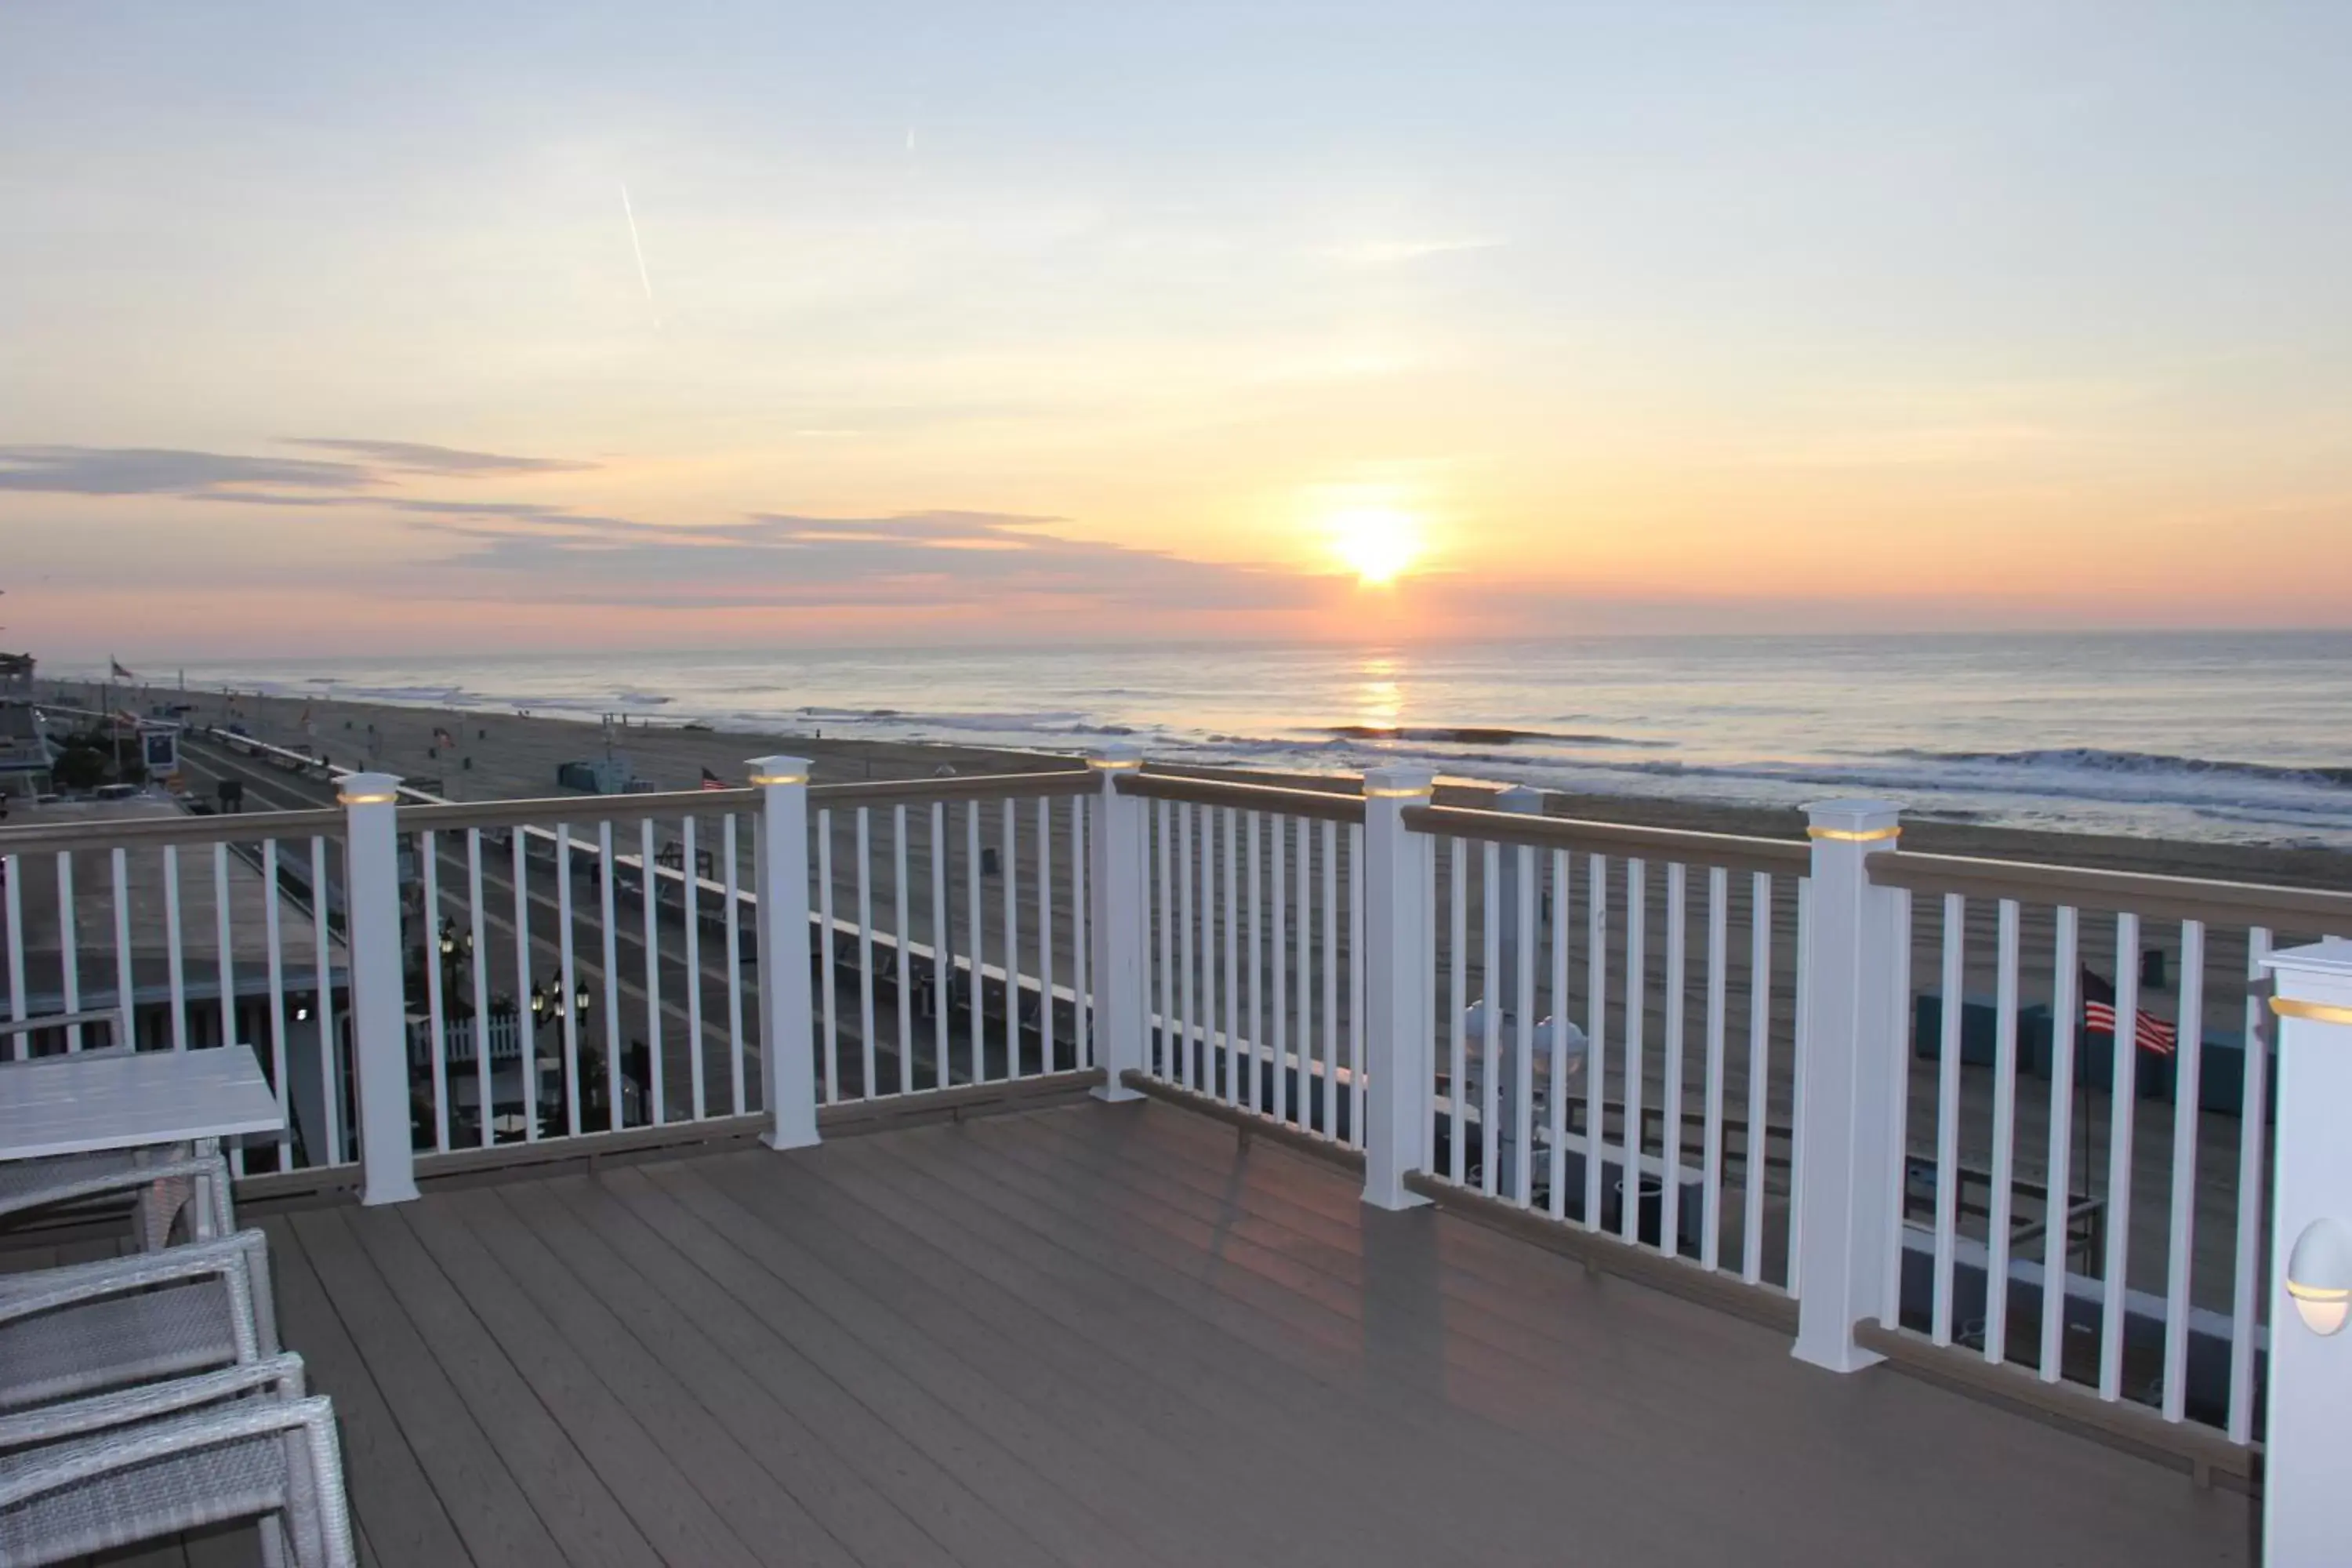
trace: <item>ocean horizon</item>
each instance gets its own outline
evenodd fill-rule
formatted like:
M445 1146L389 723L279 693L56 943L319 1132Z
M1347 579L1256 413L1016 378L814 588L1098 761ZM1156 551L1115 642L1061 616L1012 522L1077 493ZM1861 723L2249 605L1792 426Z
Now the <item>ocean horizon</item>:
M1074 647L460 655L203 661L184 668L191 689L236 689L289 703L331 699L579 718L703 723L726 730L1074 751L1121 738L1166 761L1339 773L1407 761L1457 777L1587 793L1775 806L1836 794L1885 795L1923 818L2231 843L2352 848L2352 632L2187 632L2016 635L1612 637L1402 646L1203 643ZM151 690L181 677L146 668ZM98 679L68 664L58 676Z

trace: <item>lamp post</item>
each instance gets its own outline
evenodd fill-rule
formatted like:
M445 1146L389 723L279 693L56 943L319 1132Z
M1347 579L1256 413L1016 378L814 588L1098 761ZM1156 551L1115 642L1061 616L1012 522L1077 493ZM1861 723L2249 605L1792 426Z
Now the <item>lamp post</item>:
M471 961L475 945L470 931L461 931L452 918L445 915L439 928L438 943L443 973L443 992L454 1000L457 994L455 989L457 973L461 967Z

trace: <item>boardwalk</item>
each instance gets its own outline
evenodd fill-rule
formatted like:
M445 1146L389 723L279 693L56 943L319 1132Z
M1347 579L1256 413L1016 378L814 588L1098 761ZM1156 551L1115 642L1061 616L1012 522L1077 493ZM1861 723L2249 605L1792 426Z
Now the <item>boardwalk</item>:
M1791 1363L1782 1336L1579 1267L1451 1215L1366 1212L1346 1173L1171 1107L1081 1105L839 1141L788 1157L758 1151L440 1193L394 1209L315 1208L268 1219L287 1335L338 1404L363 1550L382 1568L541 1564L1641 1563L2248 1563L2246 1500L1889 1373L1839 1379ZM189 1549L192 1563L236 1563L239 1541L213 1538Z

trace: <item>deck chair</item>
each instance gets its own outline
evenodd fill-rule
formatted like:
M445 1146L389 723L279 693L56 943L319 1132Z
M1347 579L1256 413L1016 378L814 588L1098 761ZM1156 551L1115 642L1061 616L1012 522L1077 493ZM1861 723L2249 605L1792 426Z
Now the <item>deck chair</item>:
M330 1401L312 1398L243 1400L227 1405L110 1429L0 1457L0 1562L36 1568L218 1523L259 1521L265 1560L302 1568L356 1568L338 1440Z
M263 1233L249 1229L229 1237L59 1268L0 1277L0 1413L140 1383L262 1359L278 1351Z

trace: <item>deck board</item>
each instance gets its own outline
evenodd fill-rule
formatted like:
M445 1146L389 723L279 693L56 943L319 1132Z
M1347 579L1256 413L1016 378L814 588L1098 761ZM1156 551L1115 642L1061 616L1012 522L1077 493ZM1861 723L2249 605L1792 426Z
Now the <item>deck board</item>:
M786 1155L754 1150L433 1194L398 1209L315 1211L269 1222L287 1335L341 1414L357 1521L382 1568L500 1563L1163 1564L1252 1561L1364 1565L1438 1562L1709 1563L2251 1563L2247 1500L1893 1373L1838 1378L1792 1362L1785 1337L1755 1323L1603 1276L1448 1214L1366 1211L1344 1171L1163 1104L1079 1105L843 1140Z
M265 1222L272 1259L276 1302L286 1342L299 1349L314 1390L333 1389L347 1482L354 1510L370 1521L362 1554L373 1556L374 1537L382 1536L394 1561L431 1559L463 1564L468 1555L440 1499L375 1380L375 1374L338 1317L293 1227L282 1218Z

